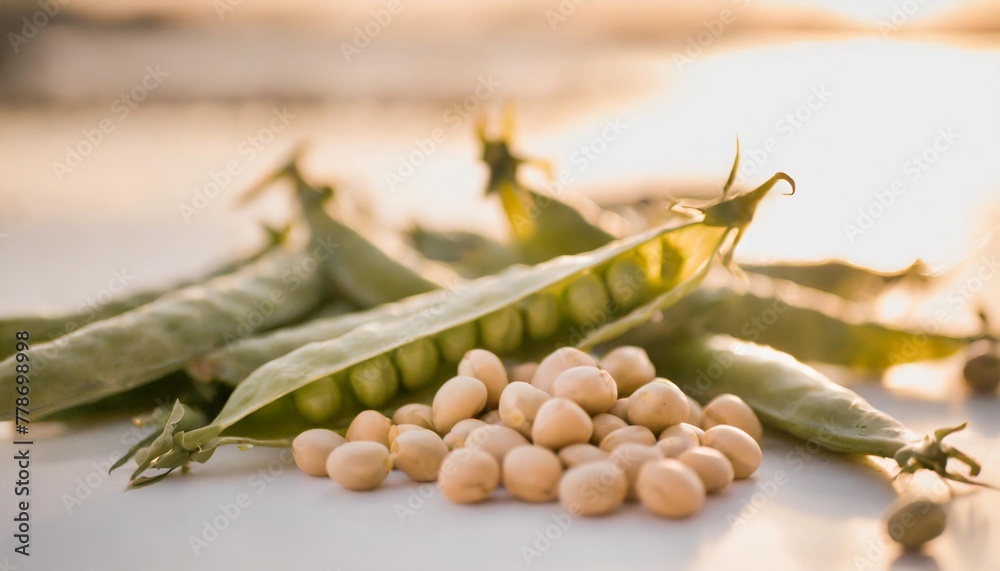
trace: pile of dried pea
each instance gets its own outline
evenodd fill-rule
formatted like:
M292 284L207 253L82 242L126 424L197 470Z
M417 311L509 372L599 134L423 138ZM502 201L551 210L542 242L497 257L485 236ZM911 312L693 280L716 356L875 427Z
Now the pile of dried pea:
M750 477L761 463L762 425L750 407L736 395L719 395L703 408L670 381L659 377L644 348L623 345L610 351L599 363L587 353L573 348L561 348L537 363L522 364L507 370L498 356L484 349L472 349L462 357L457 374L438 390L431 404L408 404L396 410L391 419L375 409L361 412L342 435L327 429L308 429L293 440L294 461L305 474L328 477L349 490L370 490L379 487L394 467L419 482L437 481L444 496L456 503L475 503L489 498L501 483L512 496L527 502L559 501L575 515L595 516L610 513L624 502L637 500L653 513L670 518L690 517L703 507L707 495L723 491L733 480Z

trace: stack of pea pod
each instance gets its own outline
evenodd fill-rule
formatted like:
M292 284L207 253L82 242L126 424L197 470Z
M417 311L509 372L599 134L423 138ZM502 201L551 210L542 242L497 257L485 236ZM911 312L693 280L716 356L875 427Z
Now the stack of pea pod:
M98 320L58 337L32 336L37 353L51 356L32 395L33 413L49 416L169 379L184 381L173 408L161 408L143 418L159 429L119 461L136 460L131 486L148 485L193 462L207 462L217 447L226 444L288 446L291 437L310 427L344 428L364 408L391 411L403 404L428 399L467 350L485 348L512 362L527 361L567 344L600 352L624 340L645 347L661 369L699 400L723 393L734 393L748 402L767 425L804 438L814 438L831 451L894 457L904 473L926 468L948 479L966 482L980 471L975 461L941 441L951 428L923 438L795 359L825 361L869 370L956 353L974 339L937 335L917 353L892 351L920 334L883 325L847 322L800 301L788 305L797 318L780 320L787 327L812 319L839 338L820 347L771 327L766 348L740 342L743 322L771 300L731 287L701 288L704 277L720 263L738 272L732 255L758 204L775 184L793 181L780 172L753 191L730 198L739 153L719 202L706 208L653 216L656 224L619 238L570 206L519 183L518 171L527 161L511 152L508 132L494 140L482 128L483 158L490 170L487 194L497 195L511 224L511 241L505 244L472 234L413 231L414 245L427 259L417 266L401 263L326 210L334 189L308 183L293 158L259 187L290 183L311 237L307 246L293 250L280 243L226 273L168 292L154 292L102 314ZM277 292L284 297L244 335L246 318ZM735 362L703 386L698 374L722 356ZM886 350L858 349L849 339L875 339ZM14 385L13 366L0 369L0 388ZM0 324L34 334L24 319L14 318ZM952 459L968 464L968 476L947 466ZM2 419L13 418L13 409L3 408ZM212 387L213 399L198 387ZM48 321L66 323L66 315Z

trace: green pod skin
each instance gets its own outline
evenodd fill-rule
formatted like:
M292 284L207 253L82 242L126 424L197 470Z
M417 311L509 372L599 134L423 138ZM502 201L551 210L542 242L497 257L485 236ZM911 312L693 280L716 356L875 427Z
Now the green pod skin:
M142 307L99 322L92 323L56 340L31 346L32 372L45 381L32 385L31 410L33 417L41 417L141 386L182 368L187 361L234 338L293 322L319 307L330 293L321 271L300 277L294 287L284 277L297 274L309 257L306 252L277 249L236 272L167 294ZM17 362L11 356L0 365L0 390L10 394L14 392ZM0 406L0 420L14 419L14 399L5 399ZM282 303L271 301L281 295Z
M894 284L911 283L920 286L928 285L933 278L924 264L918 260L908 268L895 273L884 273L842 262L835 261L807 264L740 265L743 269L749 272L794 282L803 286L834 294L845 299L866 300L874 298Z
M569 284L564 293L564 304L568 315L572 321L578 325L585 325L606 322L613 307L609 305L610 298L603 281L598 275L588 274L578 278Z
M676 322L696 323L708 331L725 334L774 347L800 360L836 364L862 372L879 372L894 365L948 357L966 347L974 338L954 337L920 331L908 331L873 322L853 322L819 309L821 302L808 291L801 291L794 301L779 295L763 296L722 288L704 288L691 295L668 311L667 318Z
M524 338L524 324L520 313L515 307L508 307L482 317L479 322L480 336L483 346L492 352L501 354L512 352L521 346Z
M633 258L625 258L613 262L607 271L605 277L607 288L615 304L626 310L633 308L648 298L648 284L645 267Z
M521 309L524 317L525 330L530 338L536 340L548 339L555 335L559 330L561 323L561 317L558 299L555 295L548 293L539 293L528 298L524 303Z
M727 336L663 338L653 325L643 342L659 374L671 379L687 394L705 404L718 395L729 393L739 396L752 408L764 424L817 444L830 451L893 458L905 473L927 468L946 478L967 481L964 475L947 472L947 460L954 458L969 465L971 476L978 475L979 465L966 455L941 442L944 436L963 427L942 430L923 438L911 431L896 419L875 408L858 394L835 383L817 371L772 348L745 342Z
M322 424L334 417L340 410L342 403L342 396L335 379L328 378L310 384L295 391L292 395L298 413L305 419L315 424Z
M423 338L399 348L394 358L396 367L399 371L401 383L405 389L413 391L420 388L431 382L436 377L440 358L437 347L431 339Z
M400 384L398 372L389 358L383 356L358 365L351 369L349 376L350 384L356 397L361 404L369 408L377 409L385 405L398 393Z
M449 362L455 363L460 362L466 352L476 347L478 339L478 331L475 323L466 323L444 332L440 333L437 337L437 343L440 349L441 356Z

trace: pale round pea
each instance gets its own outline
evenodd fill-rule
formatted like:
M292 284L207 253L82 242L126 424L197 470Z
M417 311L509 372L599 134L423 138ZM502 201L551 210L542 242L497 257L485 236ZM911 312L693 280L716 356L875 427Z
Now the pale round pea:
M518 381L510 383L504 390L499 403L499 414L503 424L518 431L525 436L531 436L531 428L539 408L551 397L548 393L530 384Z
M293 458L299 469L310 476L327 476L326 467L326 459L334 449L346 442L345 438L336 432L326 429L317 428L304 431L295 438L292 443Z
M689 412L689 405L686 396L675 384L665 378L657 378L637 389L628 399L627 408L629 422L634 425L646 426L655 433L659 433L668 427L688 420Z
M702 428L703 416L703 408L698 401L697 401L689 396L687 397L689 404L689 417L687 423L699 428Z
M682 436L669 436L656 442L657 447L666 458L676 458L686 451L699 446L698 442Z
M586 366L579 366L567 369L558 375L551 387L551 394L555 397L567 398L577 403L591 416L606 412L617 401L618 391L614 380L609 373L596 367Z
M708 429L718 425L728 425L738 427L760 443L763 436L763 429L761 423L754 412L746 402L738 396L730 394L722 394L711 400L703 410L702 428Z
M410 431L417 430L422 430L429 431L427 428L413 424L405 424L397 425L393 424L388 431L388 445L391 450L393 444L400 434Z
M887 532L892 539L908 549L918 549L925 543L942 534L946 526L947 514L943 503L930 498L920 497L916 498L904 496L896 500L889 508L886 523Z
M417 429L401 433L392 444L390 451L392 453L394 466L415 481L427 482L436 480L442 463L449 451L439 435L429 430L416 427Z
M685 422L668 427L659 434L658 440L662 440L669 437L681 437L691 442L693 446L700 446L701 437L704 435L704 430L692 424Z
M606 452L611 452L620 445L629 442L650 445L656 445L656 438L652 431L643 426L634 425L617 429L608 434L601 442L599 447Z
M467 437L465 443L466 448L484 451L493 455L502 466L506 455L515 448L532 444L525 437L515 430L502 425L489 424L475 429Z
M526 362L512 366L508 371L508 379L510 383L517 382L522 382L530 384L539 365L538 363L532 362Z
M392 416L393 423L398 425L409 424L417 425L432 430L436 430L432 421L432 409L430 405L419 403L410 403L402 406L395 411Z
M672 518L686 518L696 513L705 505L706 491L703 483L695 472L676 459L667 458L645 463L639 473L636 483L637 492L642 505L657 515Z
M463 504L480 502L488 498L498 486L500 481L500 467L494 456L481 450L475 450L467 448L452 450L445 458L438 475L438 484L444 496L453 502Z
M624 443L611 452L609 461L624 472L628 485L627 501L634 501L638 499L636 487L636 482L640 470L646 462L663 459L663 454L656 446L634 443Z
M604 370L608 371L617 383L618 391L621 396L627 397L644 385L652 381L656 376L655 368L644 348L632 346L620 346L608 352L601 360L600 365Z
M493 353L484 349L474 349L467 352L463 357L458 366L457 374L461 376L467 376L475 378L481 381L487 389L487 401L485 405L487 409L496 409L502 392L508 384L508 375L501 359Z
M555 380L563 371L576 366L596 366L594 359L586 353L571 347L563 347L546 356L539 364L532 378L531 384L546 392L551 394L551 387Z
M484 384L476 378L465 376L456 376L444 383L435 394L432 404L432 422L439 432L446 433L458 422L462 420L475 417L485 406L488 392Z
M375 410L365 410L357 415L350 424L345 434L346 439L351 442L360 441L369 441L378 443L388 448L388 434L393 422L380 412Z
M378 487L385 480L393 465L389 450L382 444L370 441L349 441L335 448L328 457L326 463L326 469L329 476L332 480L349 490L360 491L370 490Z
M618 417L626 422L629 422L627 411L628 398L619 398L611 408L606 412Z
M559 398L551 398L542 405L539 409L532 427L532 440L535 444L556 450L573 444L588 443L593 431L593 426L590 416L576 403L567 399Z
M455 424L451 431L444 436L443 440L449 449L461 448L465 446L467 438L475 429L489 425L478 419L464 419Z
M689 467L698 475L705 487L706 492L710 494L717 493L723 490L733 481L735 476L732 464L725 455L713 448L700 446L687 450L676 458Z
M615 430L629 426L625 421L616 416L606 413L600 414L593 416L592 421L594 428L590 442L595 445L599 445L603 438Z
M558 453L559 458L567 469L585 463L595 461L606 460L610 454L591 444L574 444L561 449Z
M607 459L580 464L566 471L559 484L558 495L561 504L573 515L596 516L610 513L619 507L625 500L628 490L627 480L623 472L619 470Z
M705 431L702 441L702 445L717 449L729 459L733 467L735 479L744 479L750 476L758 469L762 461L762 452L758 443L746 433L740 429L729 425L718 425Z
M477 417L476 418L483 421L487 424L494 425L503 425L502 419L500 415L498 410L490 410L485 412L484 412Z
M557 498L559 485L563 472L563 466L556 454L547 448L536 446L523 446L510 450L502 464L502 485L515 497L528 502L539 503L553 501Z

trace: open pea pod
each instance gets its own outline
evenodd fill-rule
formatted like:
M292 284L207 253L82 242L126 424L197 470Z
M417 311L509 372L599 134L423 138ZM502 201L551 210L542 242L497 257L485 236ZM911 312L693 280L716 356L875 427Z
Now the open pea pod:
M260 440L238 434L237 423L287 397L315 391L327 410L323 416L328 426L344 426L361 407L379 409L426 395L449 376L441 361L456 363L466 351L479 345L503 355L545 350L568 344L588 345L624 332L695 287L719 254L727 254L753 216L757 204L778 180L791 180L781 172L758 189L709 208L702 219L664 225L614 242L588 253L557 258L532 267L516 266L498 275L481 278L447 291L424 294L436 298L430 304L423 295L407 300L416 308L395 318L368 324L329 341L312 343L261 366L236 388L221 411L209 425L189 431L175 431L168 425L160 441L174 444L139 464L136 477L151 468L171 470L210 455L217 446L228 443L287 445L288 439ZM277 425L271 433L280 437L283 428ZM133 478L133 483L149 481Z

